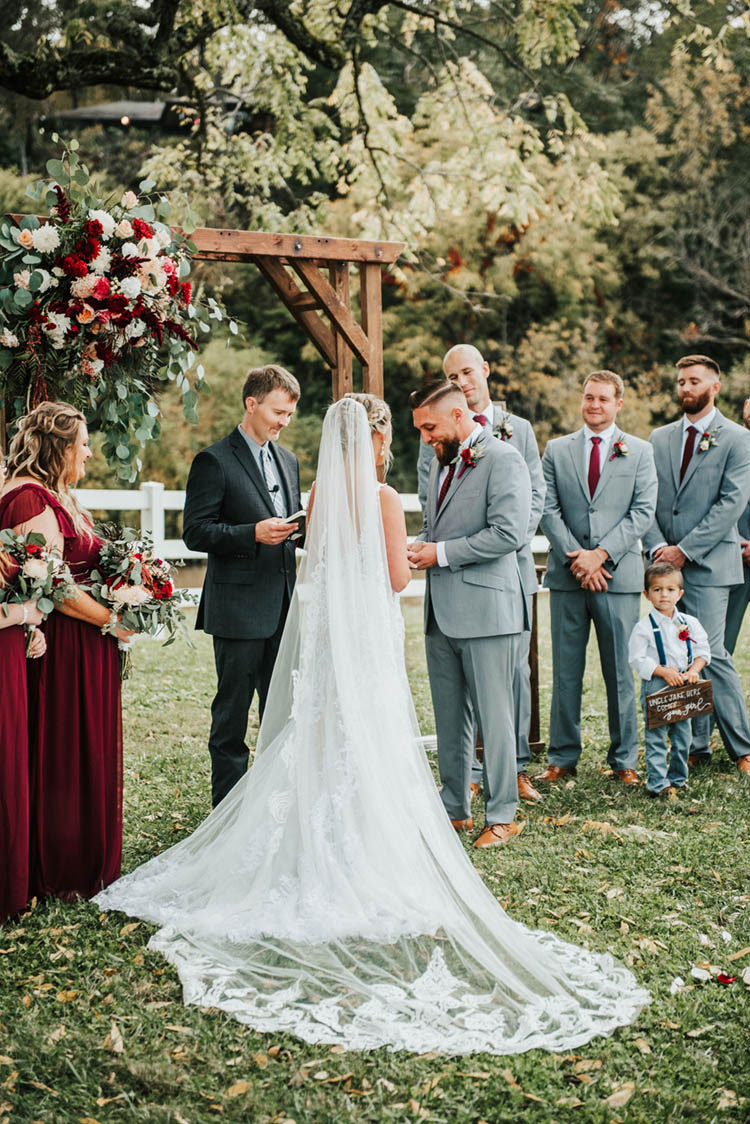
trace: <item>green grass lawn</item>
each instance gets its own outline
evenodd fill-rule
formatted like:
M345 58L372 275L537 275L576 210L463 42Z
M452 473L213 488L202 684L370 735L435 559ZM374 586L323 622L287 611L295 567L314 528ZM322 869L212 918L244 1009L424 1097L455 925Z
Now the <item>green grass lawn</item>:
M548 793L541 805L523 809L525 832L507 848L470 855L489 886L514 918L622 958L651 991L654 1000L633 1025L566 1056L534 1051L514 1058L417 1056L383 1050L361 1054L253 1032L216 1010L183 1007L176 973L145 946L152 927L81 904L37 903L15 923L0 929L0 1124L28 1121L114 1124L143 1121L185 1124L220 1121L295 1124L435 1121L460 1124L563 1121L655 1124L662 1121L750 1121L750 789L720 748L711 767L693 774L688 791L675 805L649 800L643 791L624 790L606 776L606 704L592 647L584 699L585 752L577 779ZM180 641L166 649L147 639L136 646L133 676L125 686L125 871L188 834L209 811L208 716L214 685L210 642L198 633L194 649ZM421 629L421 606L407 605L408 668L423 732L433 731ZM540 663L543 727L549 707L550 676L547 607L541 598ZM739 977L733 984L694 981L690 969L705 964ZM744 683L750 688L749 621L738 649ZM679 975L688 985L674 996L669 985Z

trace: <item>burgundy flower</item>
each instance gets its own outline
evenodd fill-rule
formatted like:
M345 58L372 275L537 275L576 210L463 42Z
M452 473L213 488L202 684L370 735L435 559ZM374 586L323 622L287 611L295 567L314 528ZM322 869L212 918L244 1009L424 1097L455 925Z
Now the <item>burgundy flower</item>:
M176 275L177 274L168 274L166 285L169 295L173 297L176 296L180 288L180 284Z
M181 286L181 298L184 305L186 306L190 304L191 294L191 282L183 282Z
M62 188L58 185L54 185L53 189L57 197L57 201L56 208L58 217L63 224L68 223L71 212L71 205L66 196Z
M152 229L147 222L140 218L136 217L132 219L132 224L135 236L139 239L153 237L153 233Z
M100 277L93 288L92 295L96 300L105 300L110 294L110 283L107 277Z
M101 223L99 220L89 219L85 224L83 228L85 234L91 238L99 240L103 237L103 228Z
M80 257L68 254L62 259L62 269L68 276L78 278L82 277L87 275L88 271L87 265Z

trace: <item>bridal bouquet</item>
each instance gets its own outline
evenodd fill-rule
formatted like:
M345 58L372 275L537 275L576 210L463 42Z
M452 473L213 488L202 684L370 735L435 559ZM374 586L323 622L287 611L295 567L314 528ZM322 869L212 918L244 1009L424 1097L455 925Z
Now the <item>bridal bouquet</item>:
M77 588L67 564L59 555L49 550L44 536L36 531L21 536L10 529L0 530L0 549L13 564L11 571L0 586L0 609L7 617L9 605L33 601L46 618L55 607L76 594ZM26 627L30 642L32 628Z
M166 632L165 646L173 643L179 631L187 636L184 613L180 610L181 597L175 590L172 567L164 560L156 556L149 535L139 538L133 529L119 527L114 524L102 524L95 529L104 540L100 550L98 565L92 572L85 589L100 603L110 609L110 619L101 631L110 633L118 626L155 636ZM123 678L127 677L129 662L126 643L120 647L126 651L123 661Z

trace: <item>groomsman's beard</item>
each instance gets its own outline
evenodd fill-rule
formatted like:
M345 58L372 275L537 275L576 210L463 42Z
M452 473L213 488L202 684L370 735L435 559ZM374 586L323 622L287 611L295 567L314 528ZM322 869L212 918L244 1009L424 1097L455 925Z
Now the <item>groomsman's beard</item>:
M439 447L435 445L435 450L436 456L441 466L445 467L455 460L458 455L461 442L457 438L442 443Z
M699 394L679 396L679 404L684 414L695 414L700 413L711 403L711 394L708 389Z

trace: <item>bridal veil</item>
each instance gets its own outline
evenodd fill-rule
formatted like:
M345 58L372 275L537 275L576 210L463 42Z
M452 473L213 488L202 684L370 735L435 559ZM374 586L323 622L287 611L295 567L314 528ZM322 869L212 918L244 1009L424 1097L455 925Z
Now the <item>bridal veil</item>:
M649 998L628 970L607 954L596 954L510 920L477 874L446 816L421 744L404 665L400 609L390 590L371 439L365 410L359 403L344 398L329 409L323 427L314 504L302 561L250 771L194 834L109 887L95 899L100 906L143 918L161 926L149 942L178 969L186 1002L221 1008L260 1031L287 1031L311 1042L339 1043L351 1049L389 1048L415 1051L516 1053L536 1047L564 1051L631 1021Z

